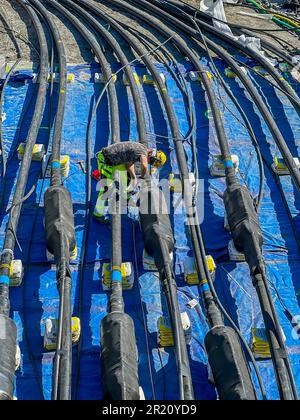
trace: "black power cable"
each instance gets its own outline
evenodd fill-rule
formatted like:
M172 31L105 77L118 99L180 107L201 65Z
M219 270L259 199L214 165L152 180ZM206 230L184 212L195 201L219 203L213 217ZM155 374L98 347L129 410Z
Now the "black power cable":
M189 5L181 1L176 1L172 0L172 3L177 5L181 7L183 11L187 12L190 16L194 16L196 12L200 18L210 22L214 21L226 24L233 29L238 33L243 33L250 36L256 37L258 36L252 32L262 32L276 40L284 48L282 49L277 48L273 43L269 42L264 39L260 39L261 45L267 50L275 54L280 57L291 65L295 65L297 60L284 50L287 48L281 43L283 42L287 45L293 49L295 49L295 45L290 44L286 40L276 37L275 33L269 34L268 32L272 30L268 28L266 33L263 28L252 28L244 27L240 25L227 22L212 16L207 13L201 11L197 8L191 5Z
M128 315L124 313L124 304L122 296L122 282L120 281L122 260L121 247L121 218L120 211L116 211L112 218L112 228L113 232L112 247L112 290L110 300L110 313L103 319L101 331L102 337L102 355L104 378L104 393L106 398L129 399L139 399L139 393L137 359L135 352L136 342L133 323L132 319ZM55 7L64 15L68 17L90 44L95 52L101 65L105 81L108 86L108 92L110 108L111 122L111 143L118 143L120 136L119 117L115 85L110 82L113 77L110 68L102 51L98 46L94 37L87 31L82 23L62 6L55 3ZM127 333L127 340L123 334L117 340L117 336L123 328ZM90 131L91 125L89 125L88 132L88 142L90 147ZM122 374L122 380L116 379ZM123 356L126 354L127 356L125 361ZM85 13L80 13L81 18ZM97 107L93 109L93 115ZM114 175L118 178L118 172ZM101 100L101 95L97 103Z
M88 42L91 46L97 57L101 65L105 79L108 80L111 76L111 71L107 61L103 53L96 40L93 36L78 19L69 12L62 6L55 2L50 2L51 6L55 8L64 16L69 19L76 28ZM111 123L112 131L111 129L112 142L116 142L119 138L119 116L115 86L111 85L108 91L109 93L110 114L111 118ZM71 331L71 324L69 324L68 331ZM69 391L69 398L71 398L71 388ZM69 317L69 322L71 322L71 314ZM69 379L70 377L71 371L69 368ZM71 336L70 335L69 342L70 343ZM59 376L56 374L56 378ZM90 173L87 174L90 176Z

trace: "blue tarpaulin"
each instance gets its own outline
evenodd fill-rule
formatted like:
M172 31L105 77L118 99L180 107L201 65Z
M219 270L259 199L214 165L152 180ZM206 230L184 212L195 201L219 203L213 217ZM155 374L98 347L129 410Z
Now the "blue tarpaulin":
M82 342L79 357L77 346L73 352L73 390L78 372L78 399L102 399L100 348L100 321L107 314L108 293L103 290L101 279L102 264L110 260L111 238L111 227L99 225L91 217L81 298L78 276L86 214L86 176L77 162L86 159L87 126L95 101L104 85L94 83L95 66L81 65L68 68L75 76L75 82L68 84L66 111L62 139L62 154L68 154L71 160L70 175L63 183L71 191L74 208L78 256L72 263L73 289L72 293L73 315L77 317L82 309ZM51 399L53 358L54 354L43 349L43 337L46 319L58 315L58 296L55 267L47 260L44 225L43 194L50 181L41 177L42 163L32 162L27 191L37 182L37 188L23 206L17 236L19 244L15 249L15 258L21 258L26 269L21 287L11 289L11 315L18 326L18 338L22 357L20 369L16 373L15 395L19 399ZM203 192L203 217L202 228L207 253L213 256L217 265L215 285L221 300L249 343L251 338L251 327L264 327L259 305L246 263L230 263L227 249L230 236L224 228L224 206L220 194L225 190L225 179L211 177L209 170L213 155L220 152L206 97L200 82L191 82L188 76L190 64L181 64L180 69L185 77L193 99L196 122L195 130L199 169ZM131 261L135 267L135 281L133 289L124 293L125 310L134 319L139 357L140 383L147 399L179 399L174 348L159 349L157 341L157 321L162 314L167 316L167 307L157 274L143 271L142 259L143 245L139 224L133 214L123 216L122 241L123 261ZM295 315L299 315L300 265L300 253L288 214L273 175L266 166L265 188L259 216L264 238L264 254L270 286L284 334L297 384L300 392L300 344L296 328L286 314L284 305ZM196 399L217 399L215 387L209 383L207 361L204 344L207 327L201 299L197 286L188 287L184 282L183 265L185 257L192 254L191 245L184 222L184 215L175 213L171 217L176 241L174 259L180 309L188 313L192 326L192 340L188 350ZM19 167L16 150L20 142L25 141L33 113L37 86L34 82L13 80L7 87L4 110L5 118L3 130L5 150L8 160L5 199L0 221L0 245L2 246L8 217L5 209L9 208L17 178ZM257 196L259 185L259 171L256 153L246 130L239 120L239 114L215 79L215 88L232 152L239 156L241 182L246 182L253 196ZM156 88L151 85L141 86L150 144L167 152L168 162L160 173L160 178L168 178L170 172L179 173L173 143L165 114ZM286 98L265 80L255 75L250 75L268 105L294 156L299 156L300 136L298 116ZM234 94L241 104L253 126L264 156L271 165L274 156L280 156L270 133L238 81L233 78L225 78ZM121 72L116 83L121 121L121 140L138 140L135 115L129 88L123 85ZM159 71L165 74L167 87L184 137L189 132L188 113L185 99L173 78L164 66L158 65ZM93 154L110 142L108 104L105 95L97 113L93 131ZM288 175L280 179L296 227L299 232L299 194L294 187ZM270 400L279 398L271 360L258 362ZM37 142L47 146L49 141L49 127L55 113L55 96L51 114L48 100ZM194 168L191 142L187 140L184 144L191 172ZM192 294L200 303L198 310L187 306ZM137 65L134 70L141 76L147 72L143 65ZM92 207L97 200L96 183L93 181ZM224 73L225 67L221 60L216 60L219 70ZM22 69L20 73L30 75L31 71ZM172 197L174 204L178 198L175 193Z

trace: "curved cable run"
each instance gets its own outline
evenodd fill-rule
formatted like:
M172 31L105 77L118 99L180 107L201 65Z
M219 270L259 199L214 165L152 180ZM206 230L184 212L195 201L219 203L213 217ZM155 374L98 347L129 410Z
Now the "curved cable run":
M223 20L219 19L199 10L199 9L191 5L181 1L176 1L172 0L171 4L172 3L177 5L182 8L182 10L189 14L190 16L194 16L195 14L206 21L215 21L226 24L231 28L235 30L239 34L243 33L249 36L258 38L258 35L253 32L255 29L250 30L237 24L233 24ZM260 42L264 49L276 55L286 61L289 65L293 66L298 64L298 60L283 49L277 47L272 43L264 39L260 38ZM259 28L256 30L259 31ZM284 40L280 40L284 42Z
M300 115L300 99L292 88L288 83L281 75L276 68L274 68L270 62L264 58L256 51L245 46L239 42L233 37L210 25L201 20L198 20L198 24L201 29L206 32L221 39L239 50L259 63L263 68L267 70L274 80L281 88L286 93L289 100L298 114ZM179 9L170 2L166 3L165 0L154 0L153 3L161 5L165 3L167 10L172 12L174 16L178 16L182 17L181 10Z
M269 129L278 148L289 170L296 187L297 187L300 192L300 174L299 170L295 164L293 157L276 123L269 110L257 91L257 90L247 75L241 70L239 65L235 61L223 48L210 39L203 35L206 43L210 50L220 57L230 67L238 77L254 102L258 108ZM196 29L191 28L190 26L184 23L162 9L154 5L155 0L151 3L141 0L141 3L147 8L149 8L157 14L163 16L168 21L178 27L184 32L198 41L202 42L202 38Z
M3 138L3 119L4 117L3 112L5 96L5 92L8 85L11 77L18 66L21 62L23 58L22 51L17 38L13 29L12 29L3 14L1 18L5 25L6 31L10 33L13 39L13 42L15 46L17 55L17 59L6 74L5 80L2 87L0 99L0 155L2 163L1 174L0 204L0 213L1 211L5 193L5 183L6 177L7 159L5 153Z
M251 273L252 278L258 294L270 344L280 395L282 399L298 399L297 389L288 356L283 336L269 288L265 270L265 265L261 253L261 238L260 234L256 237L252 234L244 233L248 239L244 244L243 240L242 231L235 232L235 240L241 241L241 246L245 254ZM235 64L231 57L220 47L210 40L205 38L207 45L226 62L234 64L234 70L250 94L253 100L257 105L264 118L268 117L268 110L261 104L257 94L253 91L253 87L246 78L246 75ZM156 1L149 2L141 0L147 10L150 10L161 16L164 16L168 21L173 23L185 32L200 40L202 39L199 34L188 26L166 12L155 6ZM227 203L227 212L231 210L229 205L230 195L234 193L234 189L230 189L225 200L225 206ZM278 128L271 117L271 122L273 122L269 128L276 134ZM281 147L287 148L283 138L280 142ZM299 177L299 169L295 175Z
M9 318L10 312L9 289L9 276L10 270L14 257L14 248L16 240L16 233L18 226L22 204L22 200L25 194L26 187L31 163L33 150L41 123L46 100L47 88L48 66L49 61L47 43L44 31L35 11L30 5L20 0L18 0L28 14L35 28L37 34L40 51L40 56L39 85L34 114L30 127L26 143L25 150L18 177L12 204L13 209L10 213L0 260L0 314L3 328L7 328L7 337L1 344L0 359L0 369L5 369L0 375L0 399L12 399L14 389L13 380L15 365L16 333L16 327L14 322Z

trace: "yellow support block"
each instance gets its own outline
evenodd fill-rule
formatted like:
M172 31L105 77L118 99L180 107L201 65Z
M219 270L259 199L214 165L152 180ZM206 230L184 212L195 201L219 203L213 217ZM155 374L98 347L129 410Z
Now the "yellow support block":
M134 281L134 274L132 264L128 262L124 262L126 263L122 263L121 267L122 281L122 286L123 290L127 290L132 289ZM102 276L102 281L104 290L109 290L111 285L111 264L109 263L104 263L103 265Z
M188 285L196 285L200 284L195 262L193 257L187 257L184 262L184 269L185 273L184 274L185 280ZM207 255L206 257L206 261L208 269L211 275L215 273L216 269L216 265L214 260L212 256L211 255Z
M32 156L32 160L37 161L42 161L45 155L45 148L43 144L35 144L33 150ZM18 159L21 160L23 159L25 151L26 143L21 143L18 148L17 150L18 152Z
M133 74L135 81L137 85L140 85L140 80L138 74L134 72ZM129 82L126 76L126 74L123 74L123 83L125 86L129 86Z

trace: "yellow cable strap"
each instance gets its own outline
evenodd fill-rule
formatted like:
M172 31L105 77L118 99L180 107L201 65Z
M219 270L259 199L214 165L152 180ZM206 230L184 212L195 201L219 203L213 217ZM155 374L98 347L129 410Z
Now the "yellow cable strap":
M0 269L5 268L7 268L9 271L9 276L11 276L13 272L13 266L12 264L8 264L4 263L0 265Z
M113 266L111 270L112 271L117 271L115 270L122 272L122 268L118 266Z

